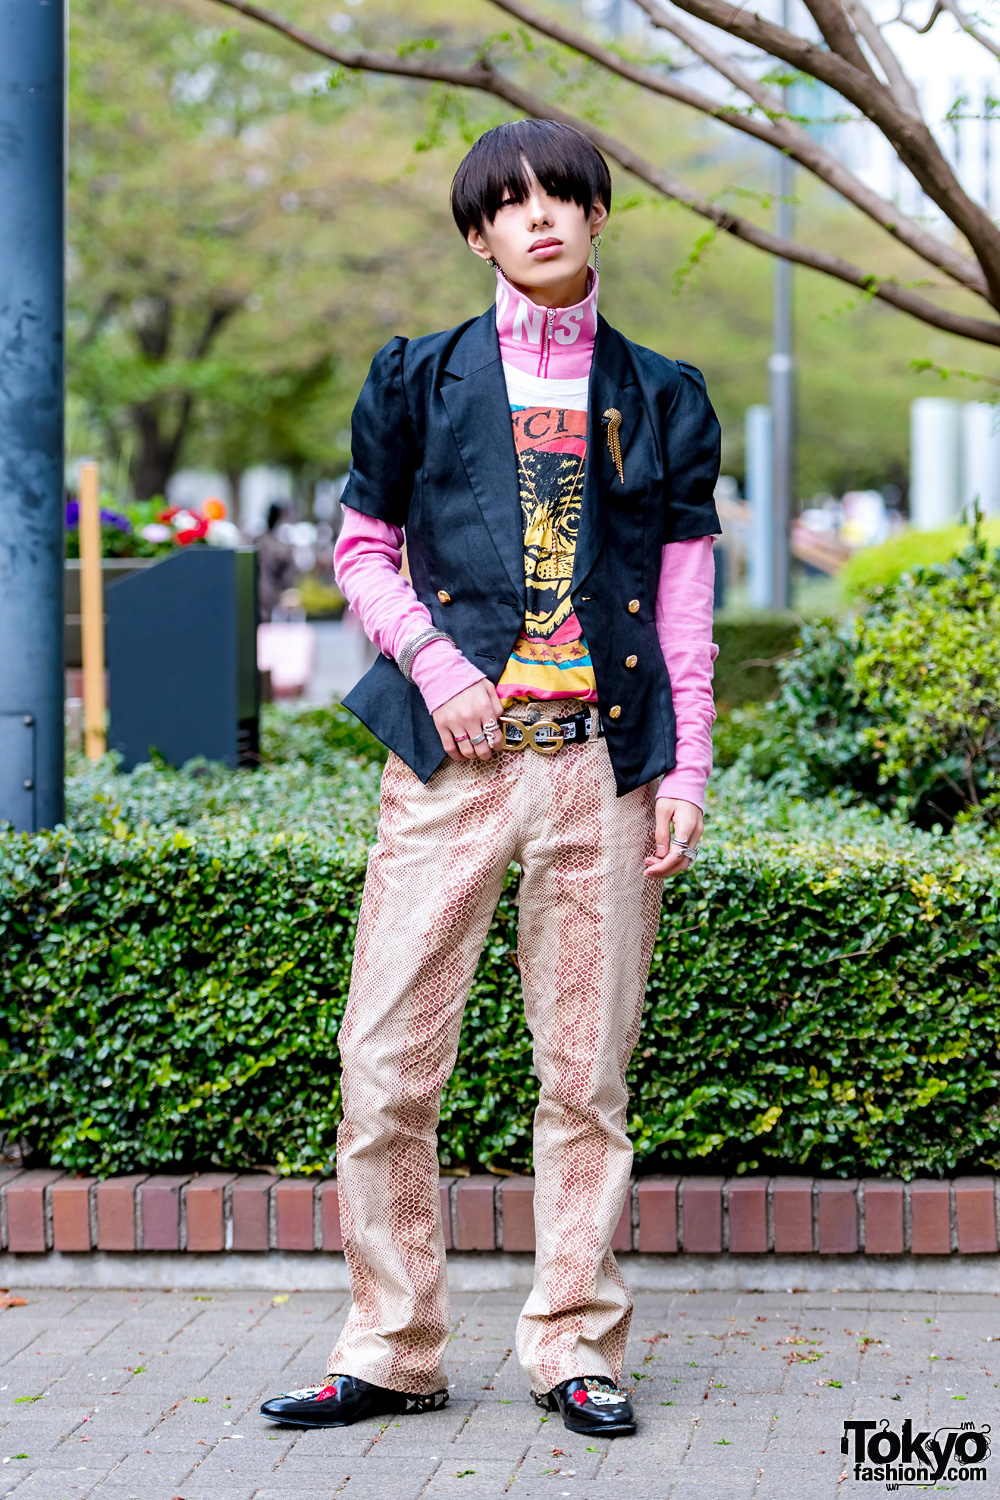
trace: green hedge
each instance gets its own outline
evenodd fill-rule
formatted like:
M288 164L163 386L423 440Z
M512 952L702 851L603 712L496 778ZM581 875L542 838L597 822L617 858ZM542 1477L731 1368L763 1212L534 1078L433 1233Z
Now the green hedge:
M856 599L866 590L890 586L898 581L904 573L944 563L964 550L970 540L970 526L957 524L950 527L928 532L909 529L874 547L860 549L849 558L840 576L845 598ZM981 535L991 548L1000 547L1000 519L990 518L981 523Z
M378 767L324 746L327 775L297 763L241 774L206 767L118 776L106 765L73 777L71 831L0 838L0 1125L44 1161L91 1171L276 1163L284 1170L331 1170L338 1113L337 1030L347 990L353 934L375 813ZM795 1163L817 1171L915 1173L998 1166L1000 863L966 838L926 835L872 814L769 800L734 770L722 778L697 873L669 884L642 1037L632 1068L632 1133L643 1169L679 1162L736 1170ZM527 1169L536 1090L514 959L516 916L512 876L494 922L469 1004L458 1067L446 1091L440 1134L443 1164Z
M714 617L713 634L719 649L714 675L715 697L721 710L775 697L779 686L777 660L792 651L798 643L801 621L795 615L760 611L741 613L721 612Z

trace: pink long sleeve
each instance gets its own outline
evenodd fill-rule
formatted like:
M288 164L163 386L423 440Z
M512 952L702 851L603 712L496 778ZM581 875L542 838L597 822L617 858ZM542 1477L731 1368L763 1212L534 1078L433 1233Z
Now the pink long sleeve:
M410 581L401 574L403 530L344 506L344 522L335 547L334 562L336 581L373 644L386 656L395 660L407 641L434 624L427 608L420 602ZM437 640L422 648L415 657L410 671L431 713L452 697L486 676L448 642Z
M655 611L657 633L671 682L677 734L676 765L661 781L656 796L682 799L703 809L706 785L712 768L712 727L715 717L712 676L718 648L712 641L714 589L714 560L711 536L664 544Z

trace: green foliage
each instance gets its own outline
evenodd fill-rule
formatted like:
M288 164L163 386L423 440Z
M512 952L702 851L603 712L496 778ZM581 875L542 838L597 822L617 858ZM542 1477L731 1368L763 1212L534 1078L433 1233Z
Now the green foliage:
M309 619L340 618L343 614L346 602L343 593L334 585L325 584L314 574L306 574L299 580L298 589L303 609Z
M68 825L77 833L102 833L120 839L146 835L169 826L197 836L280 839L286 835L315 834L340 850L363 851L374 825L379 779L387 752L352 714L338 705L333 710L266 704L262 718L261 749L265 763L255 771L233 772L216 763L193 761L179 771L162 764L141 764L130 775L119 775L113 755L91 765L78 752L70 756L66 789Z
M385 763L388 753L385 748L350 711L338 704L330 708L312 708L293 705L271 705L264 713L261 748L265 760L275 763L301 763L316 770L341 777L344 773L345 753L361 762L373 763L380 767Z
M781 666L782 691L773 722L816 790L842 789L903 813L923 825L975 817L989 824L997 819L1000 783L1000 551L991 551L976 529L968 546L948 562L903 575L896 584L872 590L862 611L842 623L827 622L803 630L801 649Z
M723 709L769 698L776 695L779 686L778 663L798 644L801 623L795 615L762 612L717 613L713 625L713 637L719 648L714 673L714 687L717 704Z
M120 525L103 523L101 527L101 554L103 558L151 558L167 555L175 549L173 540L151 541L142 535L142 528L156 521L158 515L162 513L167 503L162 496L155 496L146 501L130 502L117 507L117 513L129 523L130 529L125 529ZM78 521L68 522L65 531L65 556L70 559L79 559L79 530ZM116 511L114 499L109 493L101 496L101 513Z
M172 543L151 542L134 532L125 532L115 526L101 525L101 557L106 558L150 558L165 555L174 549ZM79 559L79 532L74 528L65 532L65 556L69 559Z
M943 784L969 813L985 802L995 804L1000 783L1000 550L991 556L977 540L952 564L925 573L916 588L903 581L864 616L854 674L862 707L878 721L864 730L864 740L878 758L880 783L900 783L909 801L939 798Z
M869 719L861 710L852 675L858 652L858 628L855 616L845 621L824 621L802 627L800 647L781 666L781 693L769 726L787 739L790 759L801 768L805 790L817 795L841 790L876 801L880 796L874 754L863 739Z
M7 1133L59 1165L86 1171L275 1163L284 1171L330 1171L339 1109L336 1035L345 1001L366 853L377 815L378 760L343 749L344 715L282 709L268 714L269 753L302 756L245 773L197 764L179 772L144 767L125 777L109 763L72 769L70 827L34 836L0 835L0 1115ZM668 883L641 1043L631 1066L632 1134L643 1167L702 1159L705 1165L743 1171L782 1162L820 1171L917 1173L1000 1167L996 1144L1000 991L1000 862L966 833L934 837L867 810L798 802L767 792L736 768L720 778L704 855L692 877ZM526 1169L536 1091L516 969L517 889L511 875L491 928L469 1001L457 1069L445 1092L440 1133L442 1163Z
M933 532L905 531L878 546L859 550L849 559L840 576L846 597L855 599L878 587L887 587L897 582L903 574L945 562L960 552L967 543L969 534L966 526L956 525ZM981 529L984 539L993 546L1000 546L1000 519L990 519L983 523Z
M713 761L717 772L736 766L757 780L770 782L777 786L779 777L783 779L790 764L794 764L792 738L785 726L779 721L774 704L749 702L740 707L719 712L713 730Z

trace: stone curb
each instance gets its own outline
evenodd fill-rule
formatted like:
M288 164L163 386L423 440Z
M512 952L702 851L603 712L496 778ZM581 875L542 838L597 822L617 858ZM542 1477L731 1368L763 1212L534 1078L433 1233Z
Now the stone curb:
M980 1255L997 1253L1000 1218L1000 1177L964 1176L950 1180L820 1179L804 1176L648 1176L634 1180L612 1242L614 1250L657 1254L736 1255ZM269 1173L137 1174L101 1180L62 1173L56 1169L1 1169L0 1174L0 1250L23 1254L107 1252L342 1252L337 1180L275 1176ZM533 1178L480 1175L442 1178L440 1187L445 1246L452 1251L534 1251Z

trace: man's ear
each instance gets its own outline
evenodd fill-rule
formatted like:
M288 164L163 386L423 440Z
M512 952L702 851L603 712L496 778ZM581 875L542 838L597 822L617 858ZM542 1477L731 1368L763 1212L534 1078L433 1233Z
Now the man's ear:
M487 261L492 257L492 253L479 230L473 227L468 230L467 241L474 254Z
M609 212L600 198L595 198L589 221L591 237L593 237L602 232L607 222Z

